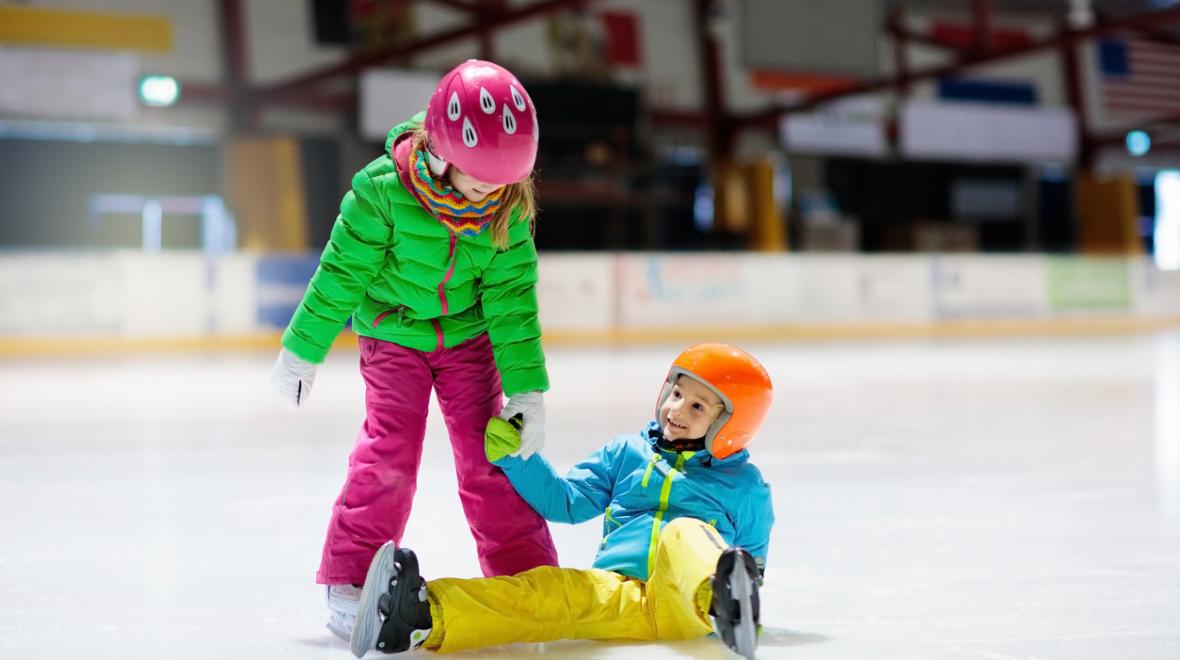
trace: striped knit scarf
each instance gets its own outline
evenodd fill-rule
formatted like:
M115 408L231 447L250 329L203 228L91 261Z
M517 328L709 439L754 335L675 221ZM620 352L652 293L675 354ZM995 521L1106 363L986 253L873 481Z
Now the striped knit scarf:
M409 156L409 166L410 179L420 200L429 206L427 210L457 235L472 237L478 236L488 225L498 208L503 191L503 187L490 194L481 202L477 203L470 202L460 193L451 187L435 180L429 172L425 152L411 149Z

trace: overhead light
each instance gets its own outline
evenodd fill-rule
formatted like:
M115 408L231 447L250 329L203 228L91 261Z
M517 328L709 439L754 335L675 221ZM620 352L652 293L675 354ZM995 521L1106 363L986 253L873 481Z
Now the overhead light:
M167 107L176 103L180 94L180 84L175 78L165 75L147 75L140 80L138 89L140 101L145 105L155 107Z
M1139 130L1134 130L1127 133L1125 140L1127 149L1130 154L1137 157L1142 156L1148 153L1151 147L1151 140L1149 135L1145 131Z

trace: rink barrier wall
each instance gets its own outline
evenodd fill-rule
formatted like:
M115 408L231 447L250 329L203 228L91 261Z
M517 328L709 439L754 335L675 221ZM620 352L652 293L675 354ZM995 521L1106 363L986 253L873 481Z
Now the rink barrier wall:
M1148 259L1069 257L1033 255L836 255L705 253L542 254L538 295L546 341L564 343L589 343L718 340L801 340L1135 332L1180 327L1180 272L1159 271ZM0 254L0 355L274 348L317 263L317 255L241 253L212 257L196 252L142 253L130 252ZM347 331L338 343L356 345Z

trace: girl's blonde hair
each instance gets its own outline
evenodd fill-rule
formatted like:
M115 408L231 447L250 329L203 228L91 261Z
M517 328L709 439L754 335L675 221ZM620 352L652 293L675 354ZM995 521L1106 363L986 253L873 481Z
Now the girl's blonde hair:
M532 233L535 229L536 208L536 198L534 177L531 173L525 180L504 185L499 205L489 225L495 247L502 249L508 248L508 228L514 212L518 214L517 222L528 222ZM425 127L417 127L412 137L412 149L419 151L425 149L427 137Z

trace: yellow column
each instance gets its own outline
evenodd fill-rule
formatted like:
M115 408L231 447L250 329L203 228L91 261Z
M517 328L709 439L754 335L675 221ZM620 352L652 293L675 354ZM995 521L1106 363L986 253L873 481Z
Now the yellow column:
M1080 252L1088 254L1107 254L1136 255L1142 253L1142 245L1137 230L1139 211L1136 184L1130 175L1099 176L1091 173L1079 172L1075 180L1074 193L1075 208L1078 221L1078 247Z
M299 144L291 137L272 138L235 138L230 142L227 152L227 188L230 205L233 210L238 227L239 245L246 250L269 251L303 251L308 249L306 210Z
M775 172L769 157L763 157L744 168L749 192L751 221L749 226L748 247L755 251L784 251L788 248L784 229L784 216L774 193L774 180Z

